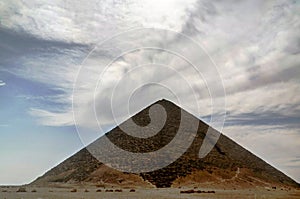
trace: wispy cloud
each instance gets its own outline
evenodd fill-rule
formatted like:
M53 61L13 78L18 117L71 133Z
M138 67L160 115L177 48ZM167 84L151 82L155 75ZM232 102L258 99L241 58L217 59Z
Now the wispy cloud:
M1 19L1 25L5 28L32 35L47 40L63 41L69 43L73 42L78 43L90 44L100 41L106 37L131 27L144 26L167 27L173 29L180 29L187 19L189 10L192 9L196 0L167 0L163 1L155 0L150 2L146 0L138 1L123 1L125 2L92 0L84 4L77 4L70 0L49 2L45 0L40 1L34 0L23 2L16 0L4 1L0 3L0 13L5 17Z
M231 114L242 112L252 112L260 107L274 111L274 107L292 106L289 104L300 104L299 98L295 94L299 86L298 75L300 71L297 65L299 61L297 41L299 37L296 30L299 26L299 16L292 1L276 2L246 1L232 4L233 8L222 2L200 1L193 1L189 3L180 1L168 2L165 7L160 4L160 9L156 9L155 19L151 13L144 13L145 9L139 8L139 2L134 2L132 8L128 7L123 11L123 4L107 5L110 9L103 11L96 1L79 7L68 1L63 4L53 3L49 6L43 6L35 1L29 3L11 2L9 7L2 7L4 13L10 13L12 6L20 15L11 15L2 22L5 28L20 32L18 23L27 24L22 26L29 37L23 38L19 35L9 39L13 41L14 49L21 49L19 59L11 58L4 63L14 63L19 66L5 69L19 75L37 81L49 84L66 92L59 99L65 102L67 98L71 104L72 87L81 62L88 52L97 41L112 34L110 27L119 28L112 30L116 33L132 26L132 20L140 26L144 25L175 29L188 35L205 46L219 67L227 94L228 110ZM147 61L160 62L171 65L189 79L199 94L198 100L202 103L202 115L209 115L209 100L205 100L209 97L205 87L201 87L203 81L196 75L191 72L188 66L160 53L155 53L150 56L145 52L125 57L109 69L106 76L107 84L116 81L132 68L130 64L138 65ZM91 86L87 82L87 87L82 89L82 98L79 106L84 106L92 100ZM161 79L169 85L176 82L177 76L167 73L153 73L156 79ZM91 82L99 77L94 67L90 67L86 77ZM56 24L50 25L54 20L48 21L43 13L57 17ZM105 104L106 95L99 91L99 95L104 99L99 101L99 106ZM103 59L107 59L104 52L103 57L95 58L95 63L101 63ZM188 92L180 91L178 87L177 91L182 96L190 96ZM57 125L55 115L62 117L61 113L52 112L53 119ZM108 23L98 20L100 16L113 23ZM172 12L164 12L170 9L171 5L176 11L176 15ZM98 9L98 16L93 12L86 12L91 9ZM51 31L41 28L45 22ZM121 17L113 17L106 12L117 14ZM174 43L179 47L187 45L184 43ZM24 48L22 42L28 43L30 47ZM292 107L290 111L286 110L286 115L295 111ZM136 78L135 84L139 86L140 79ZM151 69L145 69L145 75L149 73ZM71 12L79 12L82 14L72 15ZM256 100L257 97L243 97L245 96L258 96L260 100ZM190 99L186 98L186 104L190 104ZM66 22L63 29L61 26L62 22ZM157 5L152 3L143 7ZM188 106L192 112L195 107ZM40 9L31 9L32 5ZM83 118L91 119L86 114ZM46 117L49 122L52 117ZM126 21L122 16L126 14ZM181 16L181 20L174 20ZM112 89L107 86L106 91ZM36 23L27 23L32 20ZM73 43L81 43L81 46ZM164 94L160 92L157 96ZM69 117L70 113L64 116ZM66 112L71 110L66 108Z
M5 86L7 84L1 80L0 81L0 86Z
M32 115L39 118L40 124L47 126L66 126L73 125L73 117L70 110L62 113L56 113L48 111L41 109L32 108L29 112Z
M253 125L231 126L225 126L223 133L228 136L240 144L272 165L287 173L290 177L291 176L299 182L300 180L299 176L300 161L295 157L299 157L299 153L296 149L300 148L300 141L299 126L294 128L288 125L283 128L282 124L275 124L271 125Z

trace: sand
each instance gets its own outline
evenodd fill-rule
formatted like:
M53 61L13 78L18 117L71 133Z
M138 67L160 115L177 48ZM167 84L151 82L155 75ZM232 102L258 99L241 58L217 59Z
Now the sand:
M139 199L137 198L149 199L160 198L164 199L179 198L211 198L209 199L218 198L233 198L231 199L239 198L243 199L248 198L258 199L261 198L268 199L266 198L275 199L300 199L300 190L277 190L261 188L253 189L230 190L218 189L202 189L200 188L192 190L215 191L215 193L200 193L184 194L179 192L182 191L191 190L187 188L172 188L154 189L134 188L135 192L130 192L130 188L125 189L123 188L109 188L85 187L70 187L66 188L48 187L25 187L26 192L16 192L20 187L1 187L0 192L0 199L62 199L66 198L79 199L114 198L128 198ZM122 192L116 192L116 190L122 190ZM105 192L109 190L114 192ZM101 190L101 192L97 192L97 190ZM37 192L32 192L33 189Z

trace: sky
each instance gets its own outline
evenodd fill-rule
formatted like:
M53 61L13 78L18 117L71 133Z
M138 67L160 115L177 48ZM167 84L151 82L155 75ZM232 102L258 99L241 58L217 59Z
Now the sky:
M30 182L119 123L158 99L166 98L172 101L180 100L180 106L210 124L212 115L224 115L223 107L226 113L225 125L215 126L218 130L300 183L300 65L300 30L299 1L271 1L249 0L236 1L182 0L149 1L145 0L128 0L120 1L90 0L85 2L66 0L54 0L50 2L43 0L2 0L0 4L0 176L0 184L22 184ZM201 75L197 74L191 65L179 55L169 53L168 49L178 52L201 66ZM139 46L154 46L159 47L154 49L143 49ZM115 56L119 56L106 69L105 67ZM195 48L195 43L202 47ZM99 123L103 130L99 131ZM128 50L134 50L124 54Z

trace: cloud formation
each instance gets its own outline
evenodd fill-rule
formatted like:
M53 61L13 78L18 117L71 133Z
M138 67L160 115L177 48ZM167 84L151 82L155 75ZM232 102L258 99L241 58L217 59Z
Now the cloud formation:
M0 81L0 86L5 86L7 84L1 80Z
M118 1L92 0L84 3L76 2L71 0L61 1L57 0L50 2L44 0L40 1L34 0L28 1L6 0L1 2L0 7L0 12L3 17L1 21L2 26L8 29L13 29L18 32L27 33L46 40L53 40L66 42L93 43L100 41L105 38L120 31L126 30L133 27L150 26L161 27L180 30L181 27L187 19L189 11L193 8L195 0L167 0L163 1L155 0L150 2L146 0L139 1L127 0L122 2Z

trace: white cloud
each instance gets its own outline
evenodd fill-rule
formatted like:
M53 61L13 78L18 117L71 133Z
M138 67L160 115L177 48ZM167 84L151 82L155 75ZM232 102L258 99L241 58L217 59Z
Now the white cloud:
M43 125L48 126L68 126L74 124L73 121L73 116L71 111L67 111L63 113L55 113L48 111L40 109L33 108L28 112L32 115L39 118L39 122Z
M299 168L300 167L299 154L298 150L300 146L300 138L299 129L291 128L282 128L282 126L278 126L274 125L271 129L270 126L249 126L228 126L224 128L224 134L228 136L235 141L264 160L282 171L286 172L290 176L292 176L295 180L300 181Z
M0 86L5 86L7 84L1 80L0 81Z
M295 79L297 78L299 57L293 53L297 51L297 46L289 47L298 37L295 30L299 25L299 17L295 12L291 3L275 3L246 1L230 5L221 2L199 1L195 4L191 4L175 1L155 9L155 16L146 10L159 4L132 2L133 7L128 7L121 4L107 5L107 9L97 7L98 3L105 7L105 2L88 3L80 6L68 1L64 5L55 1L50 4L42 4L35 1L25 3L10 3L20 15L12 15L4 19L3 26L19 30L18 24L33 20L35 25L23 25L25 31L42 38L60 40L68 42L87 43L94 42L99 39L95 34L99 34L100 30L103 37L111 34L110 27L117 27L121 30L131 27L131 20L140 24L168 28L172 28L176 23L176 30L182 31L203 44L218 65L227 92L228 110L231 114L255 111L259 107L264 106L264 110L282 106L292 99L292 104L299 103L298 98L294 96L299 84ZM71 103L72 88L79 66L80 61L73 61L83 59L85 52L78 49L48 52L42 53L35 52L31 55L21 57L22 66L10 70L20 75L63 89L67 93L59 98L65 103L67 98ZM105 96L102 91L98 91L100 96L106 100L114 82L121 78L131 66L148 62L162 63L170 65L188 79L197 92L202 116L210 114L210 104L209 95L202 79L192 71L191 67L166 53L141 51L127 55L113 66L108 69L104 81ZM94 61L84 75L85 86L80 89L81 96L75 107L88 107L93 99L94 87L93 83L99 76L97 67L110 58L103 53L103 57L97 57L89 61ZM139 85L149 73L151 78L159 79L167 85L172 85L179 78L175 74L164 72L150 72L152 69L145 69L145 74L139 78L135 77L133 85ZM33 111L32 114L40 116L48 121L42 123L64 124L69 120L68 124L72 123L69 118L71 109L67 109L68 114L54 112L46 115ZM177 94L186 98L186 106L192 113L195 108L189 98L191 92L178 86L176 90ZM84 113L82 125L90 126L93 113ZM49 18L45 12L61 19L48 21L42 17ZM171 44L180 48L188 44L178 41ZM60 22L69 20L71 24L65 23L62 30ZM4 12L8 15L11 9L3 6ZM54 29L48 32L42 24L48 24L47 27ZM173 12L165 12L171 5ZM37 12L45 13L39 17L35 16ZM191 52L192 56L197 59L198 54ZM257 97L244 97L246 96L258 96L261 101L257 102ZM67 117L63 120L57 120L56 117ZM181 19L174 18L179 12ZM100 16L107 20L97 20ZM204 78L214 80L214 76ZM163 95L164 92L159 92L156 96ZM69 13L73 12L80 12L76 15ZM125 23L122 15L126 15ZM130 90L128 86L122 90ZM111 16L111 12L118 15ZM67 7L69 12L64 12ZM71 33L65 33L66 29ZM285 97L278 97L284 94ZM29 9L34 7L39 9ZM173 38L169 38L171 43ZM51 109L46 112L51 113ZM50 122L52 117L54 121Z
M116 27L120 30L112 30L115 32L132 27L133 21L138 25L153 26L181 30L203 44L212 56L219 67L229 99L230 112L240 111L248 107L248 112L258 106L255 100L247 103L247 107L241 107L239 100L244 100L245 90L254 90L263 87L271 87L274 91L278 82L297 78L299 57L293 53L297 51L297 45L290 46L296 42L298 37L295 30L299 27L299 17L296 13L291 2L276 3L256 1L247 1L229 4L221 2L199 1L193 4L181 1L176 1L160 4L141 2L130 2L131 7L121 3L110 4L102 1L92 2L82 5L75 4L70 1L63 3L56 1L46 4L34 1L20 3L12 2L7 6L2 6L4 17L3 26L19 31L21 22L25 31L29 33L45 39L52 39L80 43L92 43L111 34L111 27ZM68 92L60 100L71 99L71 91L80 61L73 61L74 58L84 57L85 52L76 49L65 52L56 52L52 54L48 52L21 57L22 67L10 70L34 80L51 84ZM135 53L124 60L124 64L109 69L105 80L108 86L119 78L129 69L125 64L138 64L145 63L145 60L171 65L190 80L199 95L199 101L205 104L202 115L208 115L209 111L207 98L209 97L205 85L198 75L194 74L185 63L179 63L178 59L156 52L149 55L145 52ZM81 101L86 102L90 101L93 93L92 86L87 82L86 87L81 89L82 97ZM97 69L92 65L84 78L92 82L98 78ZM176 81L176 75L151 73L159 78L159 77L169 84ZM97 66L108 58L104 56L95 59ZM298 82L291 82L294 86L287 90L288 94L293 93L292 88L298 85ZM187 44L178 42L174 44L181 48ZM9 15L13 6L18 14ZM58 19L48 21L48 14ZM188 92L180 91L182 96L189 96ZM267 97L266 93L260 92L258 96ZM35 25L28 25L33 19ZM231 103L235 97L237 103ZM155 13L147 12L154 9ZM136 78L137 86L140 80ZM196 52L193 57L197 58ZM193 106L189 106L193 111Z
M280 113L287 116L291 116L295 115L299 113L300 103L300 96L296 94L300 92L300 86L299 82L291 82L281 82L259 87L259 88L248 90L230 95L227 96L227 109L230 114L236 115L243 113L252 113L250 112L262 113L269 110L275 113Z
M5 28L13 29L17 31L21 31L49 40L57 40L69 42L84 43L91 43L99 41L120 31L135 27L149 26L153 27L163 27L180 31L188 16L189 10L192 9L195 0L178 0L152 1L142 0L136 1L128 0L120 2L116 1L92 0L84 3L80 3L69 0L63 1L57 0L49 2L46 0L39 1L35 0L28 1L7 0L0 2L0 12L2 16L1 23Z

